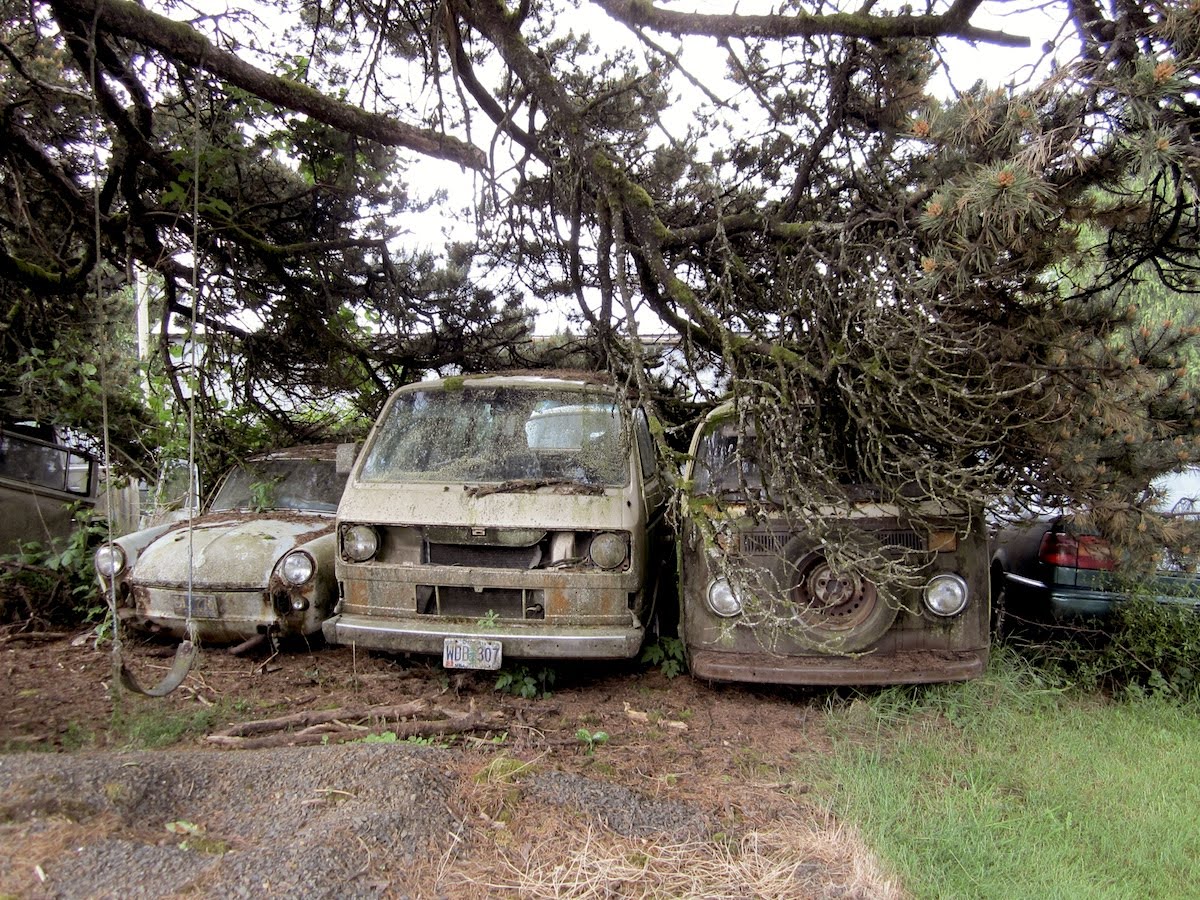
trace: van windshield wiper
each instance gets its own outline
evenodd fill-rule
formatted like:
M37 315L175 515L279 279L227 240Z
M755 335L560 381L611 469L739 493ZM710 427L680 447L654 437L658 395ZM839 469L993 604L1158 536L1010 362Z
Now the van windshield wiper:
M511 480L494 484L478 484L466 488L467 495L471 497L480 497L500 493L512 493L531 492L543 487L557 487L568 488L562 493L589 495L600 495L604 493L604 485L586 483L568 478L533 478Z

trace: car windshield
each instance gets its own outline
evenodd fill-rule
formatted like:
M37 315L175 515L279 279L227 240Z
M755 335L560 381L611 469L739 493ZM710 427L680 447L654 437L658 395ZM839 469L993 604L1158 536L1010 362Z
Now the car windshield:
M590 485L620 486L629 483L629 440L622 411L609 394L542 387L466 387L460 390L418 390L397 396L366 452L360 476L366 482L404 481L551 484L569 482Z
M274 459L249 462L230 471L223 482L210 508L215 511L241 509L263 510L272 509L288 509L327 512L336 511L347 476L337 473L334 460L314 459Z
M693 473L693 488L696 493L717 495L744 493L747 489L758 491L762 489L763 483L762 474L756 462L745 454L753 454L753 438L741 440L735 421L711 424L702 436L697 450ZM739 454L739 440L742 450Z

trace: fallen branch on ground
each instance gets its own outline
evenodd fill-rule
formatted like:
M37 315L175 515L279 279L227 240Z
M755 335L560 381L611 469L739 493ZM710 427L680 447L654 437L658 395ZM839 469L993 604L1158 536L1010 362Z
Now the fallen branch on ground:
M502 721L502 713L482 714L473 709L463 712L430 707L428 701L416 700L405 704L369 707L354 707L297 713L272 719L238 723L208 736L207 741L223 747L241 749L257 749L280 746L337 743L359 739L384 728L399 740L496 728ZM431 714L431 718L414 718L423 713ZM370 722L372 726L360 724L365 721Z

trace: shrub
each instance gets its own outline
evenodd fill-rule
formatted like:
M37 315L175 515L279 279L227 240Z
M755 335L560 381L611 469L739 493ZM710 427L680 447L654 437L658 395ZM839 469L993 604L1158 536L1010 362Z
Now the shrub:
M31 541L22 543L18 553L0 556L0 621L21 622L35 628L53 626L70 626L101 619L106 608L98 587L92 561L92 550L107 534L106 520L78 507L74 513L79 526L67 538L55 538L47 542Z

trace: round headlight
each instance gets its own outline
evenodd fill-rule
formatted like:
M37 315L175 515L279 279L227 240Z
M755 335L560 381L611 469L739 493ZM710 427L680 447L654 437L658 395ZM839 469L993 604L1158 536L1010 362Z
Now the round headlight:
M605 569L614 569L620 566L627 560L627 542L624 536L611 532L607 532L596 535L591 542L589 553L591 560L599 567Z
M126 566L126 555L119 545L109 543L100 546L96 551L94 557L94 564L98 573L105 578L112 578L122 573Z
M280 563L279 570L282 579L293 586L300 586L308 582L315 573L316 565L312 557L306 551L294 550L285 555Z
M342 549L345 557L356 562L364 562L374 556L378 549L378 536L374 528L366 525L354 525L345 529L342 534Z
M957 574L943 573L932 577L925 587L923 597L926 607L934 614L945 617L957 615L965 608L968 598L968 586L965 580Z
M726 578L721 577L711 582L706 593L706 599L708 607L715 615L725 618L736 616L742 612L742 601L736 591Z

